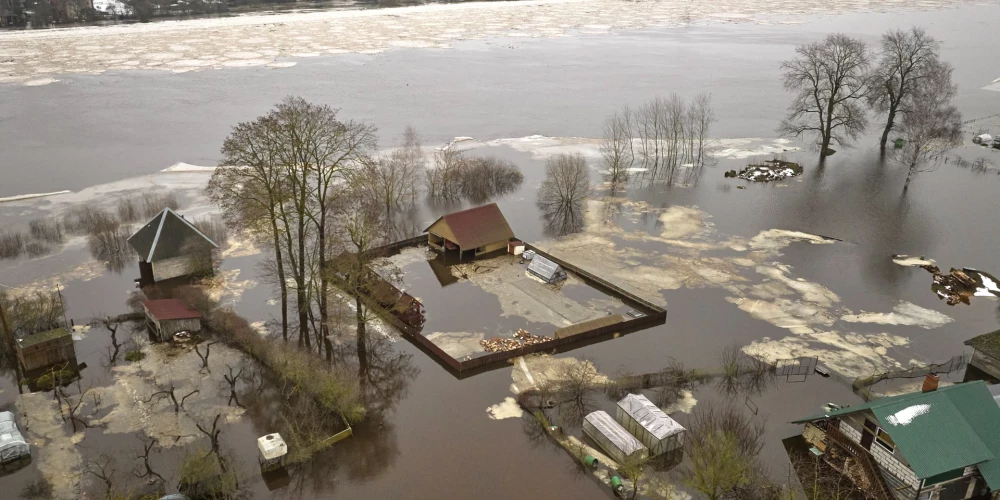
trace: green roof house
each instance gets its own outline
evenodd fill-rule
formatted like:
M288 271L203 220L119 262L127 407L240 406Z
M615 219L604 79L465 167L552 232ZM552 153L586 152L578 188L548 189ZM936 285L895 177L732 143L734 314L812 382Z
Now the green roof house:
M959 384L938 388L936 375L928 375L921 392L898 395L798 419L793 422L805 424L803 436L826 462L853 480L865 483L863 487L874 499L887 500L1000 498L1000 407L985 383L980 381Z

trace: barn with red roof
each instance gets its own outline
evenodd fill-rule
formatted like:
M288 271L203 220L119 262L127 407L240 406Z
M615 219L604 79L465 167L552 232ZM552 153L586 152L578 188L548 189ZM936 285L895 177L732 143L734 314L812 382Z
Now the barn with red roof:
M448 254L455 253L461 258L470 258L497 251L506 249L509 241L514 239L514 234L505 218L496 204L493 203L449 214L439 218L424 231L428 233L428 245L435 250Z

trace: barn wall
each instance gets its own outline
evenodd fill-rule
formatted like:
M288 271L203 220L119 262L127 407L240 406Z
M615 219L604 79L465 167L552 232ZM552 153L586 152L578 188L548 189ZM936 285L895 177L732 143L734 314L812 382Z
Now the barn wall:
M201 321L197 318L192 319L187 319L165 320L161 321L161 332L162 340L166 340L173 336L176 333L182 331L199 332L201 329Z
M499 242L488 244L477 249L476 252L477 255L491 252L507 248L507 241L499 241Z

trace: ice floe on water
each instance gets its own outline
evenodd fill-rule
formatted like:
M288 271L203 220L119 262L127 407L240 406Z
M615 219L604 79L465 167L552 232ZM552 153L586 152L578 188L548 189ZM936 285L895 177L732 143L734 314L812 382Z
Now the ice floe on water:
M1000 78L997 78L990 83L983 87L982 88L983 90L996 91L1000 92Z
M490 419L498 420L510 418L519 418L523 415L523 411L514 398L510 397L506 397L503 402L491 406L486 409L486 411Z
M26 200L36 198L46 197L51 196L70 193L72 191L66 190L53 192L45 193L39 193L19 195L7 197L0 197L0 203L13 201Z
M935 260L921 256L913 256L902 254L892 256L893 262L901 266L909 267L930 266L937 264Z
M692 3L686 0L662 0L654 2L631 2L616 0L526 0L517 2L477 2L423 5L386 9L342 10L237 16L134 24L0 33L0 57L13 62L3 66L0 82L52 82L51 74L75 73L99 74L109 70L143 69L181 72L232 67L279 64L278 58L346 53L377 54L391 48L451 47L455 40L506 37L560 37L575 33L599 35L620 30L699 23L766 22L761 16L801 16L836 12L915 7L904 0L884 0L875 4L845 0L736 0L721 6L711 3ZM776 142L751 149L736 145L724 156L742 158L788 150L785 144ZM927 0L916 7L930 9L953 4L944 0Z
M901 301L888 313L878 313L862 312L840 316L842 321L854 323L865 323L895 325L916 326L927 329L937 328L954 321L954 319L944 314L934 310L921 307L915 304L905 301Z

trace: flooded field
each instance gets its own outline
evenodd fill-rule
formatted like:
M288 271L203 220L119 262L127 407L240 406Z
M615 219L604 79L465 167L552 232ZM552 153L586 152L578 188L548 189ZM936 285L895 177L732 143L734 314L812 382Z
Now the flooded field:
M612 498L602 479L580 470L563 445L537 431L539 425L514 399L581 364L599 382L680 365L712 374L719 371L721 353L733 345L772 362L815 356L831 376L778 377L766 389L734 397L713 379L663 392L663 406L684 426L697 406L731 401L767 425L761 457L776 478L787 474L788 458L780 441L801 429L786 422L816 413L824 403L856 404L850 382L883 371L947 361L968 351L963 342L1000 324L1000 307L990 292L951 306L932 289L932 275L918 266L969 268L997 277L1000 261L993 250L1000 228L994 212L1000 151L970 144L973 132L1000 131L1000 95L989 87L999 75L1000 54L979 49L1000 42L988 19L996 13L995 3L837 4L837 15L820 15L821 5L797 4L781 9L749 4L731 15L676 11L669 1L637 4L600 1L588 12L580 1L424 8L398 18L373 14L344 19L337 33L327 31L341 13L314 15L303 24L283 19L255 47L228 56L220 47L261 27L254 21L219 21L196 30L222 38L173 48L191 33L167 30L165 22L124 34L112 43L89 29L18 39L0 33L0 63L10 56L15 67L0 66L0 231L28 232L31 220L62 220L87 205L114 210L121 196L170 192L187 219L206 218L218 213L203 191L230 126L262 114L287 93L341 108L341 113L379 126L382 148L396 146L404 125L418 129L428 154L448 143L469 152L513 160L525 175L519 190L495 200L518 237L668 309L665 325L460 379L388 327L380 328L367 385L377 408L353 435L290 470L290 480L264 481L256 467L256 438L274 430L276 399L253 397L251 385L237 388L243 409L229 403L230 389L222 375L241 356L223 346L212 346L210 374L190 350L170 359L176 369L165 369L160 346L143 345L148 357L136 362L108 364L109 333L99 325L76 334L77 361L86 364L79 386L92 389L81 409L88 422L102 425L84 429L62 419L51 392L20 395L13 376L0 381L0 406L38 416L26 433L32 443L32 463L0 477L4 491L18 491L40 477L66 477L55 486L70 499L80 488L99 493L104 483L83 471L111 449L142 455L144 439L159 437L152 469L176 484L175 465L192 448L210 444L194 424L208 426L223 413L221 447L239 456L254 498ZM919 174L904 196L902 187L906 171L878 158L875 134L816 166L816 151L773 133L790 98L781 87L779 62L791 56L795 45L841 30L873 43L885 29L922 25L941 42L942 59L954 65L967 143L937 170ZM621 304L570 279L551 308L530 307L509 298L524 268L513 257L484 274L438 265L425 250L411 249L396 257L408 290L430 310L425 331L452 345L455 357L474 355L482 339L522 328L543 335L565 322L623 310ZM714 163L672 186L637 176L625 191L608 191L598 164L603 118L622 106L675 92L686 97L710 91L717 116L707 150ZM57 289L78 326L93 318L129 312L125 302L140 274L134 256L117 266L93 257L87 237L69 233L45 255L0 261L0 285L9 293ZM233 234L221 248L222 266L208 287L212 297L263 329L278 317L277 295L261 266L267 253ZM555 222L534 205L546 159L559 152L582 153L597 187L577 220ZM723 176L758 160L778 158L799 163L802 175L761 184ZM128 397L147 398L175 377L176 392L199 390L176 418L171 403L158 398L150 422ZM470 205L418 202L410 215L418 232L439 216ZM201 72L123 71L153 62L206 61ZM882 382L871 388L876 394L912 390L918 379ZM294 62L294 67L227 69L239 61ZM346 366L352 356L350 334L332 348ZM122 459L116 477L129 478L142 461ZM599 395L586 408L613 411L614 399ZM510 287L496 287L490 276L514 269ZM560 414L560 426L580 437L579 420ZM134 55L117 49L87 51L136 39ZM973 168L955 160L985 158L994 168ZM588 314L566 319L568 302L584 306ZM21 84L44 77L60 81L27 88ZM447 36L451 14L464 31ZM961 381L962 371L942 376L942 383ZM384 51L377 54L335 54L341 51ZM496 26L483 26L482 17L496 18Z

